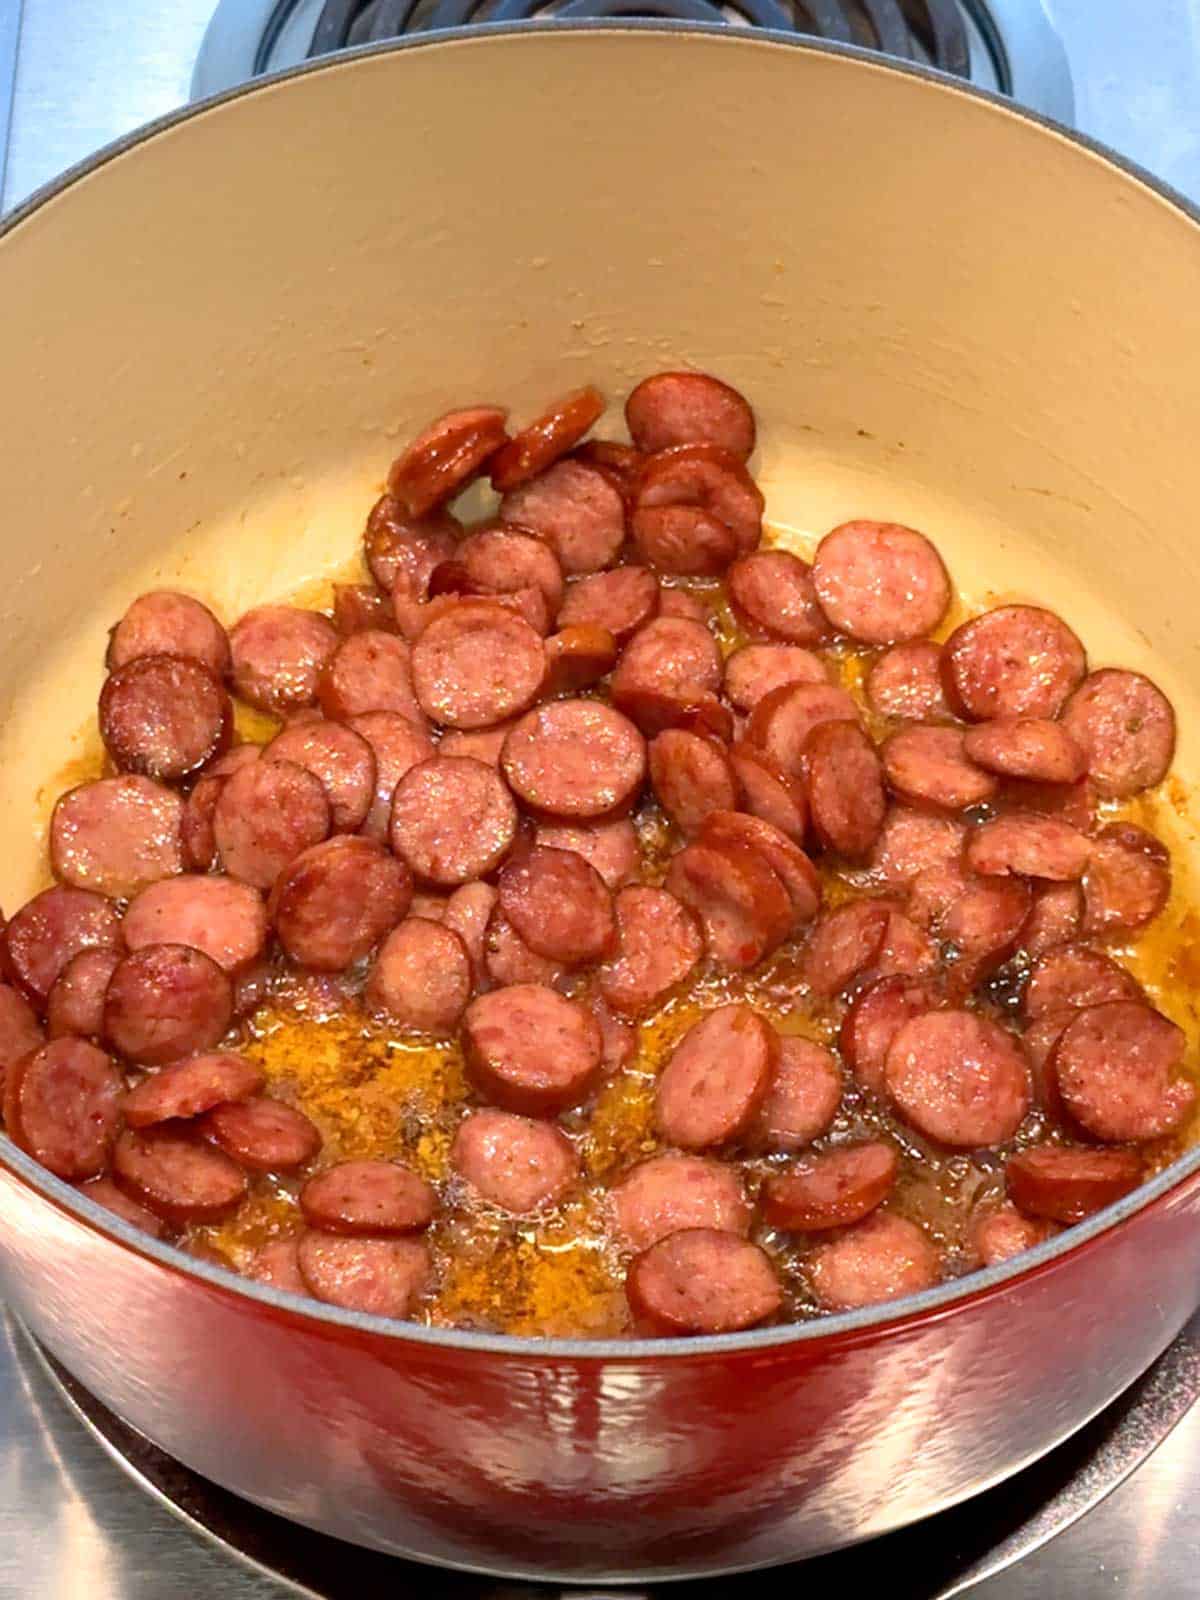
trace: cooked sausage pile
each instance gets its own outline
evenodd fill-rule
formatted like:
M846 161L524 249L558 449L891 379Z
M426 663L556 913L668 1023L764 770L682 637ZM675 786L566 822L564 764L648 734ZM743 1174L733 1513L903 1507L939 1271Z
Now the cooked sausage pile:
M901 1204L905 1175L952 1151L1003 1180L971 1219L971 1265L1006 1259L1136 1187L1153 1145L1183 1127L1196 1093L1181 1069L1185 1038L1102 946L1138 934L1167 903L1172 873L1164 844L1114 810L1165 777L1175 745L1172 706L1143 675L1089 664L1071 627L1036 604L1000 605L933 641L953 598L943 561L923 534L894 524L849 521L822 538L812 563L761 545L764 500L747 469L756 423L745 399L712 377L665 372L638 385L625 406L632 444L584 440L604 402L585 388L510 438L503 410L483 406L442 417L399 456L365 529L370 582L336 586L332 613L264 604L226 629L197 599L161 591L139 597L113 629L98 713L109 773L61 796L49 832L54 885L19 910L4 930L0 1052L7 1134L51 1171L152 1234L171 1236L230 1216L266 1182L298 1197L292 1228L265 1242L248 1269L261 1281L359 1311L421 1316L438 1282L437 1222L462 1196L514 1218L545 1214L584 1187L578 1140L600 1088L638 1065L639 1027L707 995L655 1082L653 1150L595 1195L634 1327L648 1333L728 1332L811 1309L842 1310L926 1288L965 1266ZM322 1161L322 1132L271 1089L239 1030L287 971L342 975L397 1036L459 1041L472 1090L439 1184L393 1159ZM445 507L484 472L501 497L496 518L466 531ZM232 743L233 695L282 724L266 747ZM774 962L775 1014L713 977L760 972Z

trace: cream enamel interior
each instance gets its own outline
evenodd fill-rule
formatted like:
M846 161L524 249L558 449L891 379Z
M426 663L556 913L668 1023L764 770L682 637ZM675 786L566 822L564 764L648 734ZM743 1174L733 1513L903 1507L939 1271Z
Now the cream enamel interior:
M646 372L683 363L718 372L753 398L763 438L757 464L772 520L809 537L853 514L912 522L937 540L963 593L1033 597L1064 612L1085 638L1093 659L1149 669L1175 701L1183 729L1176 771L1190 785L1198 774L1200 554L1192 490L1200 425L1200 235L1182 211L1089 151L995 104L855 58L757 38L611 28L438 41L351 59L226 101L114 157L18 222L0 241L2 349L0 537L0 821L6 840L0 903L9 908L45 880L44 858L31 844L66 765L90 743L106 628L141 589L172 583L205 597L224 618L344 567L392 453L411 430L453 403L501 399L521 418L549 396L588 380L618 396Z

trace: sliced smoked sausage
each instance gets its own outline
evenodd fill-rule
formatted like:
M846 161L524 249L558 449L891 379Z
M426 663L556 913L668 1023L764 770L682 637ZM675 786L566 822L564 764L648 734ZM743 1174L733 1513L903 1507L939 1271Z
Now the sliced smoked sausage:
M625 538L625 512L623 496L603 471L580 460L563 458L535 479L503 495L500 505L501 520L541 537L555 554L565 575L596 573L614 562Z
M260 893L250 885L226 876L190 874L163 880L141 891L130 903L121 927L126 944L131 952L148 945L177 944L199 949L231 974L250 966L264 952L268 934L267 912Z
M427 1285L430 1272L429 1253L423 1242L409 1238L356 1238L309 1228L301 1235L297 1249L297 1263L306 1288L316 1298L346 1310L395 1319L407 1318Z
M1007 1203L980 1218L973 1226L971 1232L972 1241L983 1266L988 1267L1003 1263L1043 1242L1057 1232L1056 1227L1044 1220L1037 1220L1024 1216L1011 1204Z
M660 615L639 629L622 652L609 683L613 706L631 718L648 737L670 726L679 726L688 714L719 690L722 677L721 657L715 640L703 624L684 618Z
M509 440L505 430L506 410L490 406L479 406L452 411L437 419L413 439L393 462L388 473L388 492L406 516L424 517L465 488L482 471L486 463Z
M901 1025L888 1048L884 1071L885 1088L904 1118L925 1135L950 1147L973 1148L1002 1143L1013 1137L1032 1102L1029 1068L1018 1041L993 1021L963 1010L938 1010L919 1015Z
M1128 1001L1116 1001L1081 1009L1069 1023L1053 1048L1049 1063L1063 1101L1078 1123L1095 1138L1111 1142L1142 1141L1157 1138L1175 1130L1195 1105L1197 1090L1191 1080L1177 1075L1187 1045L1181 1028L1148 1005Z
M316 612L278 605L265 605L246 612L230 632L233 687L239 697L258 709L277 715L315 704L320 672L341 641L330 619Z
M571 392L515 435L491 457L489 468L492 486L503 494L521 485L545 470L579 443L603 412L605 405L604 397L597 389L589 385Z
M126 1129L118 1138L113 1154L113 1177L125 1193L175 1228L217 1222L234 1211L247 1192L247 1182L241 1167L222 1151L170 1125L142 1130Z
M1072 784L1082 778L1087 768L1087 758L1083 749L1062 723L1039 717L999 717L967 730L963 740L964 754L977 765L1006 778L1057 784Z
M985 875L1013 874L1056 881L1072 881L1084 876L1091 854L1091 841L1070 824L1057 817L1033 813L1015 812L992 819L969 832L965 849L966 864L972 871Z
M634 884L621 890L615 897L616 951L599 971L599 988L607 1004L623 1016L639 1016L654 1009L693 970L703 951L703 941L693 914L668 890Z
M736 560L726 574L727 593L734 613L751 634L769 636L792 645L805 646L821 643L829 637L829 625L818 603L810 566L789 551L777 550L757 550Z
M411 768L397 784L392 807L390 841L393 852L404 860L421 883L449 888L485 876L502 862L516 841L518 816L513 800L497 771L471 758L436 756Z
M738 457L708 443L675 446L650 456L643 465L635 492L631 524L634 542L647 565L675 576L713 576L723 571L736 556L755 550L761 538L764 498Z
M659 613L660 591L657 578L644 567L629 565L576 579L567 587L557 619L559 627L590 624L604 628L613 636L619 646L624 646L635 632Z
M941 810L960 811L988 800L996 794L998 783L994 775L975 764L965 753L963 732L954 728L917 725L895 732L883 744L881 755L889 786L898 797L911 804L931 806Z
M414 765L431 757L435 752L427 729L396 713L373 712L354 719L348 726L368 743L374 756L376 772L374 794L360 831L374 839L387 842L394 792L398 782Z
M321 1147L321 1135L311 1120L296 1108L267 1096L219 1105L204 1118L203 1132L242 1166L252 1170L278 1172L294 1170L310 1161Z
M483 945L483 957L487 980L495 987L530 984L552 986L560 984L565 976L565 969L559 964L532 951L523 941L496 904L486 926Z
M479 529L460 543L455 554L475 591L480 593L509 594L532 588L540 591L545 601L548 622L558 617L564 594L564 577L556 556L544 541L520 530L501 524ZM596 622L595 618L582 618L575 621ZM573 619L564 619L561 626Z
M579 1103L585 1097L599 1072L602 1042L598 1025L588 1010L540 984L517 984L480 996L471 1002L463 1019L462 1040L468 1072L483 1095L500 1108L527 1115L547 1115Z
M877 1211L839 1237L820 1246L809 1260L809 1278L818 1302L827 1310L847 1311L917 1293L934 1285L941 1274L937 1250L922 1229L908 1219L886 1212Z
M867 675L864 690L872 710L880 716L923 722L947 721L953 716L945 696L941 671L941 646L929 640L915 640L891 646L875 659Z
M546 675L544 692L549 695L572 694L596 684L613 668L618 654L615 638L604 629L588 624L563 628L545 640Z
M962 822L955 818L934 815L914 808L895 806L888 813L870 859L871 875L887 886L906 887L922 872L958 862L968 830Z
M709 1158L668 1151L633 1166L612 1189L610 1199L615 1232L621 1244L640 1253L664 1238L683 1229L704 1228L744 1235L748 1233L752 1215L737 1170L729 1164Z
M749 644L733 652L725 663L725 694L738 712L749 713L771 690L795 683L829 684L829 674L825 663L813 651L792 644Z
M436 1198L429 1184L417 1174L394 1162L382 1160L353 1160L340 1162L309 1178L299 1193L299 1203L306 1221L313 1227L341 1234L404 1234L422 1230L431 1222L436 1210Z
M801 779L788 773L768 754L744 742L738 742L730 748L728 754L738 790L738 808L769 823L797 843L803 845L807 828L807 804L804 784Z
M683 371L668 371L646 378L632 390L625 404L626 424L638 450L649 454L681 444L704 443L717 445L744 460L753 452L756 431L753 410L737 390L709 375Z
M900 1164L895 1147L887 1141L875 1140L836 1148L806 1157L767 1177L761 1204L766 1225L786 1231L823 1231L860 1222L874 1211L894 1188Z
M811 827L821 847L859 861L868 856L882 829L888 805L880 759L867 735L856 722L835 720L818 723L806 737L802 754Z
M885 1094L884 1067L888 1050L897 1033L906 1022L944 1005L945 999L937 983L929 979L893 975L875 980L861 990L852 1001L843 1020L839 1035L839 1045L842 1055L858 1083L880 1096Z
M0 983L0 1097L2 1097L7 1071L20 1059L39 1047L44 1041L46 1036L36 1014L26 998L10 985ZM60 1028L54 1030L52 1010L47 1006L48 1033L52 1039L77 1030ZM92 955L103 956L106 952L91 952Z
M775 1315L783 1302L781 1287L769 1257L759 1247L733 1233L704 1227L687 1229L666 1236L634 1259L626 1278L626 1293L635 1319L651 1331L667 1335L732 1332L751 1327Z
M114 898L128 898L149 884L183 870L182 826L185 802L171 790L147 778L134 774L88 782L64 794L55 805L50 824L50 856L54 873L62 882Z
M781 686L768 692L756 704L749 718L745 735L748 742L766 752L785 772L798 776L804 775L804 746L811 731L821 723L832 721L858 722L858 709L848 692L834 684L800 682Z
M803 955L802 970L806 982L814 994L829 999L844 990L875 965L881 951L893 908L888 902L877 899L864 899L845 903L822 914L809 936Z
M136 774L175 784L189 778L220 756L229 746L233 731L232 703L222 684L201 663L181 657L150 655L137 657L112 673L101 691L98 714L101 736L116 771Z
M439 564L453 558L463 529L459 521L442 508L422 518L410 518L391 495L385 494L372 507L364 532L364 552L367 565L377 585L399 605L405 601L418 604L425 599L430 575Z
M479 881L462 885L446 901L441 919L446 927L457 933L462 940L469 957L472 991L481 991L487 987L488 979L486 964L486 935L489 922L498 900L497 891L490 885Z
M265 759L243 767L227 779L214 807L213 830L220 862L229 875L262 890L270 889L281 872L306 850L325 839L331 830L331 810L322 784L310 771L289 761Z
M717 741L680 729L667 729L655 737L649 747L649 776L658 802L668 818L686 835L694 835L699 831L706 817L715 811L732 811L736 805L737 793L732 768L724 748Z
M1143 675L1118 669L1105 669L1091 673L1073 693L1062 711L1062 726L1083 750L1089 775L1102 796L1122 799L1154 786L1167 774L1174 752L1176 731L1174 709L1159 689Z
M71 1035L98 1040L102 1032L104 995L122 954L112 949L90 949L82 952L67 963L52 987L46 1003L47 1036L54 1039Z
M578 853L537 845L508 863L501 872L498 881L500 908L523 940L534 952L567 966L580 966L600 960L615 942L615 923L612 898L600 874Z
M4 965L18 988L40 1009L44 1007L51 988L65 968L80 953L88 950L121 951L124 947L120 918L109 900L88 890L59 885L37 894L12 917L3 933Z
M580 1161L572 1144L556 1126L505 1112L486 1108L470 1112L459 1127L451 1147L450 1164L485 1201L510 1214L524 1215L555 1205L578 1179Z
M1077 940L1082 926L1083 904L1082 890L1078 882L1039 884L1035 890L1030 911L1021 931L1020 944L1031 959L1035 960L1056 946Z
M423 711L415 691L410 646L392 632L376 629L354 633L341 641L322 667L317 686L317 698L326 717L335 721L345 721L372 712L395 712L419 724Z
M1133 975L1109 957L1083 944L1063 944L1045 952L1033 965L1023 994L1023 1010L1027 1021L1033 1021L1053 1013L1098 1005L1111 1001L1141 999L1141 990Z
M138 658L148 656L169 656L198 662L220 682L229 674L231 666L230 646L225 629L209 609L193 597L171 591L153 591L136 598L111 632L105 663L109 671L114 672Z
M1109 825L1092 841L1087 868L1082 881L1083 905L1082 930L1086 937L1123 936L1147 926L1164 908L1171 893L1170 851L1154 835L1132 823L1120 822Z
M1072 630L1052 612L1035 606L1009 605L994 609L961 625L948 638L942 652L943 682L949 702L955 713L972 721L1015 718L1055 718L1086 672L1086 656L1082 644Z
M699 1150L727 1143L749 1130L769 1091L780 1051L779 1040L773 1029L752 1008L742 1003L719 1007L691 1026L678 1045L657 1081L655 1096L655 1115L658 1128L667 1142L685 1149Z
M842 1075L835 1056L829 1049L811 1040L799 1037L782 1037L779 1042L779 1056L767 1095L759 1113L756 1142L773 1151L790 1151L809 1143L829 1130L840 1106L843 1090Z
M672 858L663 886L699 919L709 954L719 965L737 970L749 968L784 941L797 921L795 904L780 876L760 852L735 843L709 844L699 841L686 846Z
M424 713L435 722L454 728L472 729L490 726L528 708L541 690L545 672L543 640L526 620L492 600L459 600L426 627L412 648L412 672L417 698Z
M333 584L333 620L338 633L344 637L360 632L370 630L397 631L397 624L390 596L374 583L359 584Z
M273 887L268 908L271 922L286 953L300 965L316 971L339 972L365 957L407 913L412 897L412 876L404 862L393 857L379 843L367 838L339 836L305 850L282 871Z
M1056 1146L1045 1146L1018 1152L1007 1159L1005 1173L1007 1189L1016 1206L1029 1215L1070 1225L1124 1197L1139 1185L1142 1174L1140 1157L1133 1151Z
M540 823L536 830L536 842L554 849L575 851L593 866L611 891L615 892L637 878L641 862L641 849L634 823L626 817L590 824Z
M259 1093L265 1084L265 1076L260 1066L233 1052L213 1052L170 1063L124 1095L121 1111L125 1121L130 1127L141 1128L170 1120L195 1118L223 1103L245 1100Z
M267 759L291 762L307 770L322 784L330 807L333 830L339 833L353 833L363 825L374 801L378 773L374 751L366 739L349 724L322 718L316 718L284 729L267 747Z
M190 791L184 808L181 831L184 866L188 871L208 872L216 864L216 844L213 829L213 816L217 799L227 777L239 768L261 758L261 747L252 743L236 746L219 759L199 778Z
M60 1178L73 1182L102 1174L118 1130L123 1083L116 1065L102 1049L80 1038L62 1038L41 1046L10 1065L5 1075L3 1108L6 1131L15 1143Z
M812 575L819 605L834 629L864 644L883 645L915 639L934 630L950 604L950 580L938 552L922 533L896 524L855 520L838 526L822 539L814 556Z
M391 1017L404 1026L441 1037L453 1032L472 993L472 968L465 942L451 927L427 919L411 917L400 923L384 940L369 975L366 996L368 1006Z
M766 862L782 882L791 902L793 926L798 926L811 921L819 909L822 891L818 875L807 855L785 835L768 823L740 812L711 811L702 824L699 837L700 843L718 849L728 847L736 852L746 850L755 853Z
M192 947L170 944L147 946L124 958L114 971L105 995L103 1017L104 1036L123 1057L143 1065L157 1066L214 1048L227 1031L234 1013L230 978L210 957Z
M627 807L640 788L646 772L646 743L630 719L612 707L591 700L564 700L540 706L520 719L504 743L500 768L513 792L536 812L554 817L590 820L611 815Z

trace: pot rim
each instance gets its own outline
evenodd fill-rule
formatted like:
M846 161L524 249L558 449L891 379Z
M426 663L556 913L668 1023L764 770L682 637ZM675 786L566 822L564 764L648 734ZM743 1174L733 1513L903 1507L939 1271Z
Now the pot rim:
M666 1357L768 1353L788 1344L815 1347L887 1326L910 1325L956 1310L1089 1244L1160 1200L1200 1170L1200 1143L1126 1197L1005 1263L968 1274L912 1296L843 1313L746 1332L649 1340L549 1338L434 1327L346 1310L262 1284L153 1239L42 1167L4 1136L0 1138L0 1164L44 1200L159 1265L194 1277L210 1287L330 1328L451 1351L588 1362L644 1362ZM267 74L183 106L134 129L37 189L0 220L0 242L47 203L143 142L242 97L271 90L283 82L316 73L350 70L363 58L415 49L476 46L494 37L534 35L565 40L576 33L693 34L721 39L728 47L785 48L846 59L866 70L914 77L937 89L981 102L995 112L1027 123L1077 146L1169 204L1188 221L1200 226L1200 207L1129 158L1049 116L924 64L884 57L873 51L766 28L741 30L718 24L657 18L534 20L436 30L348 49Z

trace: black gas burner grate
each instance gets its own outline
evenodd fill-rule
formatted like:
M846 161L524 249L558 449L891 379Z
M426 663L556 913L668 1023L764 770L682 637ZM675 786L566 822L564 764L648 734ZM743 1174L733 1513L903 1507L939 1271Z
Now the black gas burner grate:
M584 18L647 17L765 27L874 49L897 58L923 61L963 77L970 77L970 50L963 17L956 0L730 0L720 5L713 0L324 0L308 53L311 58L349 47L368 44L426 30L528 20Z

